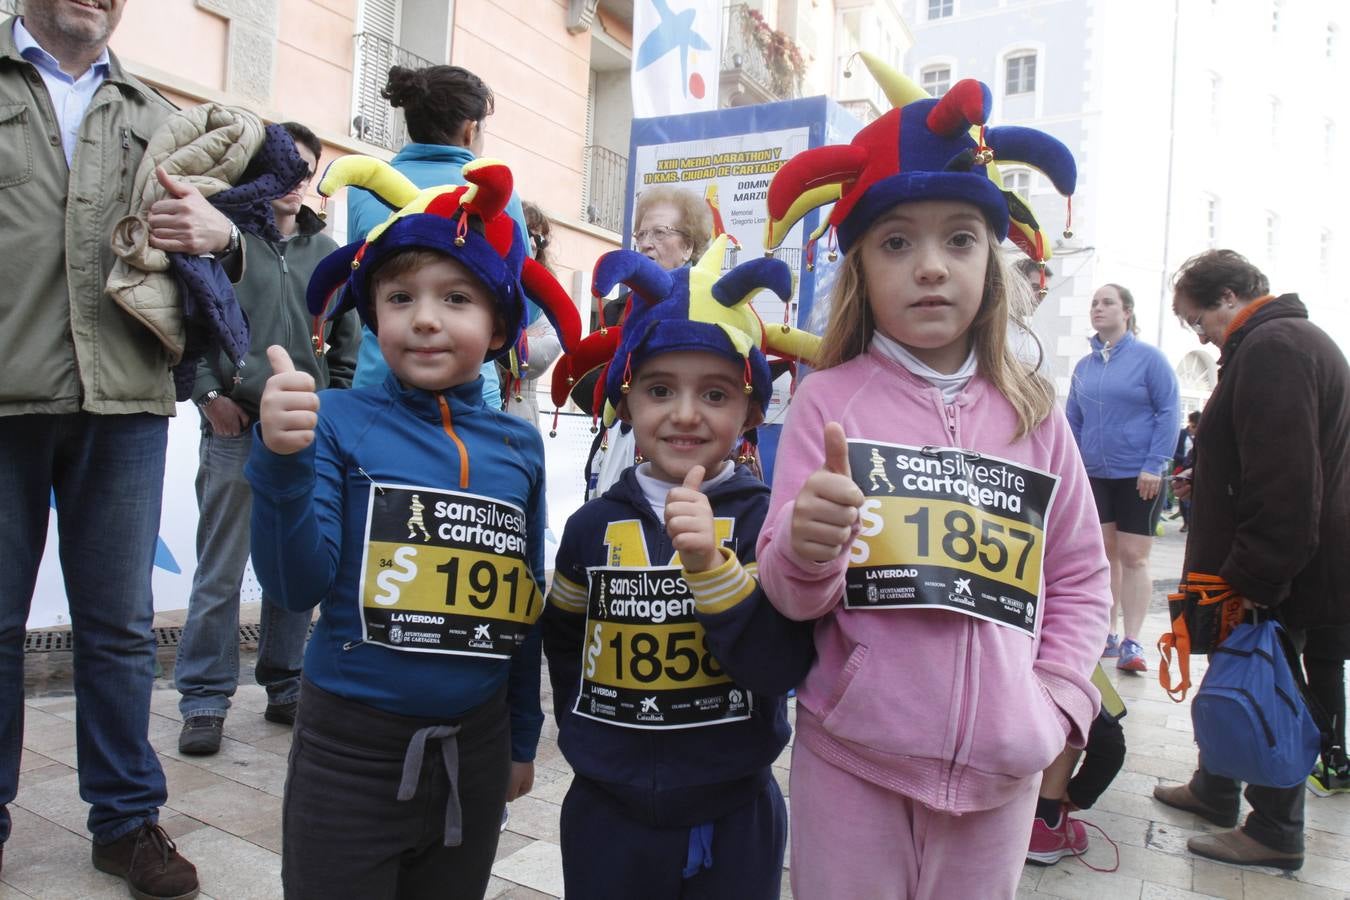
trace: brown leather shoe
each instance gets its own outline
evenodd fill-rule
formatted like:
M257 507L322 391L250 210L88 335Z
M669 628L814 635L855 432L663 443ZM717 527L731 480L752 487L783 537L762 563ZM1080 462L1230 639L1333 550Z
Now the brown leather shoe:
M1196 796L1186 784L1175 786L1155 786L1153 793L1155 799L1171 807L1193 813L1220 827L1233 828L1237 823L1237 810L1227 813L1205 803Z
M107 845L93 844L92 861L96 869L125 879L131 896L139 900L189 900L197 896L199 886L196 868L177 852L175 845L160 826L148 824Z
M1287 870L1296 870L1302 867L1304 860L1303 854L1280 851L1270 848L1251 837L1240 828L1229 831L1196 836L1189 839L1187 845L1190 851L1199 856L1235 865L1272 867Z

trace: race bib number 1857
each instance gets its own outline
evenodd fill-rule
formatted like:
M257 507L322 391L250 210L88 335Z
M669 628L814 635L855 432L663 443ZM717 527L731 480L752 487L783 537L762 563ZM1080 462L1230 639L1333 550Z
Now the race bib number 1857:
M939 608L979 618L1034 635L1036 626L1036 604L1041 592L1045 526L1058 484L1058 476L1020 464L955 448L923 448L863 441L849 441L849 459L853 478L866 496L860 515L861 530L852 547L846 578L845 607L849 609Z
M372 486L366 525L366 547L361 578L361 609L366 640L399 650L499 657L507 657L519 646L542 611L542 599L527 564L525 513L518 507L492 498L438 489L379 484Z

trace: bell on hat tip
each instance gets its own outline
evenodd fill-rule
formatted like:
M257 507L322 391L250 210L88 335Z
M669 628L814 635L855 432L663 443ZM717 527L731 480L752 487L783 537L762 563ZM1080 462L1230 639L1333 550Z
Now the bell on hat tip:
M523 401L523 397L520 393L516 393L513 398L515 403L516 402L518 403Z
M460 247L464 246L466 240L461 236L456 236L454 242L455 246Z
M548 434L550 438L553 438L557 436L557 434L556 430L550 430Z
M1065 229L1062 236L1066 239L1073 238L1073 233L1070 229Z
M809 262L808 262L806 267L808 271L812 271L813 272L815 268L813 263Z
M790 333L791 329L787 324L782 324L779 326L783 334L787 334Z
M629 383L624 382L620 388L622 394L626 395L631 392L631 387Z
M592 424L589 429L590 434L595 434L599 431L596 425Z
M1043 300L1048 294L1048 288L1039 288L1036 292L1039 298Z
M573 377L569 376L567 378L567 384L570 386L574 384L575 383L575 379Z
M351 269L356 270L360 268L360 264L359 260L353 260L351 264Z
M766 258L772 258L775 252L769 249L765 249L763 255Z
M832 250L827 253L827 259L832 262L837 261L838 257L838 252Z
M985 148L976 152L974 159L975 163L979 165L987 165L994 160L994 156L993 151L987 148Z
M744 384L744 394L748 395L752 394L754 390L753 385L749 383Z

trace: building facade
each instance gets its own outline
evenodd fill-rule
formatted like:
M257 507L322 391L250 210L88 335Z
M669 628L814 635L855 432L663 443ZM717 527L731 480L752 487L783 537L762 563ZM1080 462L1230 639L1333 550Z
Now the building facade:
M1087 352L1089 302L1094 288L1111 281L1128 287L1136 298L1141 337L1161 347L1178 369L1185 409L1199 408L1214 380L1214 348L1201 348L1171 314L1170 278L1187 257L1211 247L1236 248L1268 274L1275 292L1298 291L1308 303L1313 319L1343 342L1350 339L1350 287L1332 277L1337 248L1350 239L1350 228L1340 219L1350 195L1334 164L1345 156L1336 139L1350 128L1344 105L1330 100L1333 86L1347 82L1343 3L1276 0L1148 0L1129 4L1097 0L906 0L903 13L915 39L905 61L905 72L936 93L963 77L979 78L993 89L995 123L1032 125L1065 141L1079 162L1078 190L1073 199L1072 237L1057 238L1050 294L1034 319L1062 397L1075 361ZM1032 170L1014 169L1013 183L1026 193L1052 236L1062 235L1066 206L1045 177Z

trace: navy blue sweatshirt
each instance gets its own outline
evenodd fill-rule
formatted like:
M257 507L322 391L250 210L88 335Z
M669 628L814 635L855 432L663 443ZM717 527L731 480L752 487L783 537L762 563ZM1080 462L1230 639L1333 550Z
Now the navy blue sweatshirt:
M708 650L716 664L752 697L749 717L697 727L657 730L625 727L575 713L587 643L588 568L599 566L670 566L675 559L674 547L639 486L633 467L607 493L583 506L567 522L557 556L554 578L543 617L544 644L553 690L560 749L577 774L608 792L633 818L656 827L687 827L710 822L751 800L771 776L770 767L789 740L786 694L804 678L814 658L812 623L787 620L768 602L754 577L755 543L769 504L769 488L742 467L725 481L706 488L723 546L723 564L704 573L681 572L694 598L696 619L706 632ZM667 646L661 658L678 670L680 648Z

